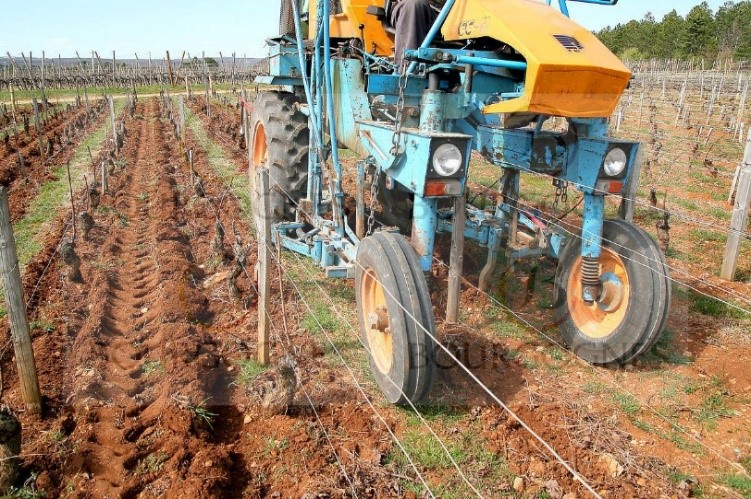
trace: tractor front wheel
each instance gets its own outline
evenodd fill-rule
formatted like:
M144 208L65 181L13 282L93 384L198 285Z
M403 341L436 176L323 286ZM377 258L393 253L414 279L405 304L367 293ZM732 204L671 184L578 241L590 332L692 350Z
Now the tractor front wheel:
M434 375L435 364L434 357L435 344L432 336L435 332L435 324L429 292L415 252L402 235L388 232L378 232L360 241L357 253L355 283L357 305L362 341L366 347L373 376L388 401L395 404L418 403L429 392Z
M573 239L561 252L555 283L556 298L555 313L564 340L572 351L590 363L604 365L622 365L645 353L657 340L666 323L670 307L671 289L667 266L658 246L648 234L632 224L623 221L609 220L604 222L600 263L601 290L597 301L587 302L582 297L582 273L581 238Z

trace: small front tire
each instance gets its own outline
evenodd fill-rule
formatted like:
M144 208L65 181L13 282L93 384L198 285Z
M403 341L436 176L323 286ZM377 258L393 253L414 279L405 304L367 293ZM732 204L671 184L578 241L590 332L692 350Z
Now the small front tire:
M646 232L631 224L623 221L609 220L603 224L602 253L600 260L602 291L597 301L590 303L583 300L581 279L582 265L580 237L567 244L560 256L555 284L556 296L555 315L564 340L575 354L591 363L601 365L621 365L629 362L645 352L656 342L666 323L670 308L671 290L667 266L655 241Z
M362 240L358 248L355 281L356 299L362 340L367 349L371 368L374 378L388 401L395 404L418 403L427 395L432 384L435 366L435 345L434 340L435 324L428 287L414 251L402 235L388 232L379 232Z

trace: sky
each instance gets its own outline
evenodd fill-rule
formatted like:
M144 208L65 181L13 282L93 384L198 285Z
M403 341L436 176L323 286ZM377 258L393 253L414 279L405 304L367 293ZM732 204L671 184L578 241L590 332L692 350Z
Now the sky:
M136 52L141 59L147 59L149 51L154 58L162 58L168 49L172 59L179 59L185 50L192 56L200 56L203 51L207 56L230 55L234 51L238 56L261 57L265 56L264 39L277 33L280 0L219 0L209 1L159 0L98 1L88 0L72 0L61 2L50 0L26 0L14 3L11 15L14 21L4 22L0 34L0 56L5 57L5 51L15 56L32 51L35 57L41 56L43 49L47 57L74 57L76 49L82 57L90 57L92 50L96 50L102 58L111 58L113 49L118 58L133 58ZM683 16L701 0L620 0L616 6L608 7L569 2L572 17L586 27L592 30L641 18L650 10L658 20L674 8ZM726 0L709 0L710 7L715 11Z

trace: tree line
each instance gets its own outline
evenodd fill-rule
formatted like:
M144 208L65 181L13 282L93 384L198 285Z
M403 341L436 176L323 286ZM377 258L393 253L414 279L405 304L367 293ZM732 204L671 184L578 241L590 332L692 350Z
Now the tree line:
M714 13L706 1L692 8L685 18L673 10L667 14L658 22L652 13L648 12L641 21L633 20L625 24L618 24L614 27L609 26L596 33L600 40L612 51L624 59L656 58L673 59L704 59L710 62L729 58L744 59L751 59L751 0L744 0L739 2L727 1Z

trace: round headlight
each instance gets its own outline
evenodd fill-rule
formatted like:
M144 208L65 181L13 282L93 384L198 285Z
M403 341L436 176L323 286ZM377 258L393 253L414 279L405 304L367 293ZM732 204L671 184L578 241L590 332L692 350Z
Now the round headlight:
M433 156L433 168L440 176L451 176L457 173L463 165L463 159L462 154L459 148L453 144L447 144L442 145L437 148Z
M621 174L625 169L627 162L627 155L621 148L614 148L606 155L603 166L605 174L611 177L615 177Z

